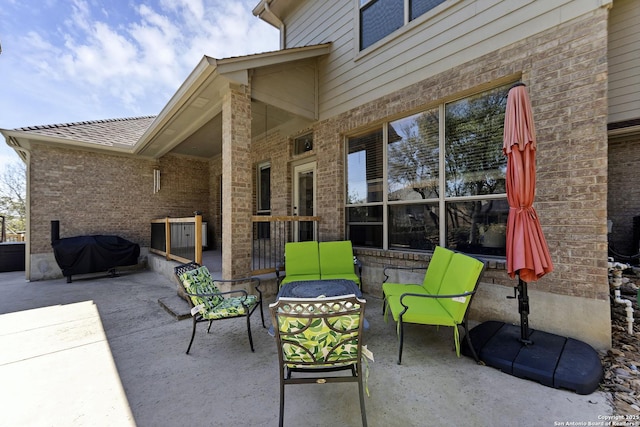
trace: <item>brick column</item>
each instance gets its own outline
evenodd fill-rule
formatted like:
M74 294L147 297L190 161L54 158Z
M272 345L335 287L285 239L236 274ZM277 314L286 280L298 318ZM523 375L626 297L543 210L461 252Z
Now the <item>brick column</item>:
M224 279L229 279L249 276L251 269L251 238L252 229L251 225L252 205L252 174L250 154L251 142L251 109L250 92L248 87L231 86L223 96L222 117L222 200L222 274Z

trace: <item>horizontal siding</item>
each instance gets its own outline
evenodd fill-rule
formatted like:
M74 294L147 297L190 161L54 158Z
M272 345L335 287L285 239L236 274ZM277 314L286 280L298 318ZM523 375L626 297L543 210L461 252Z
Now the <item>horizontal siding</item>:
M344 25L344 10L351 10L351 0L333 1L304 1L305 7L299 7L294 14L286 19L286 47L293 47L324 43L328 41L333 41L331 36L340 31L338 28Z
M256 100L267 102L277 107L309 119L316 119L316 89L315 85L316 71L315 59L311 59L256 69L253 76L252 95Z
M611 123L640 118L640 2L636 0L615 0L610 13L608 57L609 73L609 122Z
M285 21L287 25L287 48L332 41L332 53L321 61L320 76L320 119L328 118L457 66L575 18L598 7L603 1L567 0L451 0L399 30L364 52L358 52L355 39L355 28L358 1L352 0L306 1Z

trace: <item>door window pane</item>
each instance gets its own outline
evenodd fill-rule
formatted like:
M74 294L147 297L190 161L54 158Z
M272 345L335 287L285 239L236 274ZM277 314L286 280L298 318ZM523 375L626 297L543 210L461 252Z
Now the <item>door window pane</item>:
M313 216L314 212L314 189L313 185L314 181L313 175L313 171L309 171L298 174L298 215L303 216Z
M310 169L308 165L295 170L296 190L294 204L294 214L300 216L314 216L315 212L315 167L311 167ZM313 221L296 221L297 237L298 241L304 241L315 240L315 226Z

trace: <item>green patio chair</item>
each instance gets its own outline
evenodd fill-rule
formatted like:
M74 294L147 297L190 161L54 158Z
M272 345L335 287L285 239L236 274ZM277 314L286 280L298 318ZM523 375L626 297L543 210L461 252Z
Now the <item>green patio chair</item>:
M318 241L307 241L303 242L289 242L285 244L285 262L284 269L286 275L280 279L280 269L276 269L276 274L279 281L279 286L292 281L321 280L318 247Z
M193 343L198 323L208 322L207 334L209 333L214 320L246 317L247 329L251 351L254 351L253 342L251 332L250 317L259 306L262 319L262 326L265 327L260 280L255 277L226 280L213 279L207 267L192 262L178 266L173 269L180 285L188 297L193 323L191 338L186 353L188 354ZM250 294L243 289L221 292L217 285L223 283L230 283L238 285L250 285L258 295Z
M475 293L484 269L484 262L460 253L454 253L448 266L437 294L409 293L389 295L387 299L389 310L397 324L397 329L399 344L398 364L401 364L403 343L403 325L407 323L453 327L455 348L457 356L460 357L459 326L463 327L468 345L476 362L480 362L470 341L467 325L467 314L472 298Z
M362 265L354 256L351 241L337 241L319 242L319 248L320 270L322 280L339 279L344 279L354 281L361 289L361 283ZM358 273L354 272L357 267Z
M440 246L436 246L425 274L422 284L386 283L389 278L388 272L391 270L407 270L412 271L425 269L422 267L413 267L391 266L385 267L383 271L385 278L382 285L383 293L383 315L387 307L387 297L391 295L396 295L406 293L431 294L437 294L440 288L443 278L454 252Z
M361 336L363 330L365 306L366 302L352 295L334 297L305 299L291 298L281 298L270 306L270 312L275 331L279 365L280 398L279 425L283 426L284 418L285 386L293 384L320 384L340 382L356 382L358 385L362 425L367 426L364 397ZM333 375L329 373L344 370L350 371L351 375ZM304 373L300 376L292 377L294 372ZM301 419L296 424L305 424Z

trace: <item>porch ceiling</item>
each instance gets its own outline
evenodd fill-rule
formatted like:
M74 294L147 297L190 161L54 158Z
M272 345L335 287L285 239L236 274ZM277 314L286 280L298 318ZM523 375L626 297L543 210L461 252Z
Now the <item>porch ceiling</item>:
M220 154L222 150L222 114L218 113L216 116L194 132L176 146L169 152L176 154L207 158L210 158ZM258 101L252 101L252 136L256 138L265 133L279 127L284 127L298 123L301 127L305 121L295 115L271 105Z
M329 53L330 44L325 44L220 60L205 56L136 144L134 152L145 157L160 158L168 152L207 158L221 153L222 139L222 99L229 88L250 84L252 103L252 138L256 138L268 131L277 128L282 128L288 131L307 126L317 118L317 70L316 58Z

